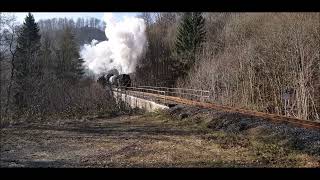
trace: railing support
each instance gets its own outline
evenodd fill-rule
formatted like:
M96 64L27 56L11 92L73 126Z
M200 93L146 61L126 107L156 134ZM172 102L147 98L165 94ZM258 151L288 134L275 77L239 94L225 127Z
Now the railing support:
M129 94L138 95L139 97L139 94L133 92L140 92L140 97L145 98L150 97L152 97L147 94L151 93L156 94L159 96L152 98L152 99L156 101L160 98L160 102L162 100L164 104L168 104L168 97L166 96L170 96L184 98L191 100L194 100L202 102L209 98L210 92L211 91L192 89L177 88L159 87L146 86L132 87L127 87L117 86L113 89L116 91L120 94L121 93L125 93L125 97Z

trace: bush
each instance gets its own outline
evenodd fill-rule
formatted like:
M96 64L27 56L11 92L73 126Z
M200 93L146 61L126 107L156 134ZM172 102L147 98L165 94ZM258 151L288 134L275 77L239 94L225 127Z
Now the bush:
M27 100L28 104L27 108L19 111L13 107L8 115L2 117L2 122L9 122L5 119L11 118L16 121L21 120L37 120L50 118L54 117L59 118L78 118L82 116L89 115L103 116L115 114L119 109L114 98L112 97L110 92L103 88L97 83L94 80L90 79L83 80L77 83L73 83L66 80L59 80L48 80L44 82L38 82L39 84L30 93Z

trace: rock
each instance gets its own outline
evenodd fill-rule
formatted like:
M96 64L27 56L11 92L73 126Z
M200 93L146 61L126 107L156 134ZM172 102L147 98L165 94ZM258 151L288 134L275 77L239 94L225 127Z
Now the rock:
M175 107L177 104L168 104L168 107L171 108Z
M181 111L184 107L183 105L176 105L176 106L169 108L169 112L170 114L174 114Z
M185 113L181 113L179 116L180 121L181 120L185 118L189 117L189 114Z

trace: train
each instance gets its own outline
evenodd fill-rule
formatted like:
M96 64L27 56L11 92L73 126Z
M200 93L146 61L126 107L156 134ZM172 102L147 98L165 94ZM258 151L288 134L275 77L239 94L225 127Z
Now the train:
M121 74L119 75L115 75L110 77L109 79L109 83L114 86L121 87L131 87L131 80L130 75L126 74Z
M97 82L103 86L104 88L107 84L108 85L119 87L131 87L131 79L129 74L121 74L117 75L113 74L108 74L106 75L102 75L98 78Z

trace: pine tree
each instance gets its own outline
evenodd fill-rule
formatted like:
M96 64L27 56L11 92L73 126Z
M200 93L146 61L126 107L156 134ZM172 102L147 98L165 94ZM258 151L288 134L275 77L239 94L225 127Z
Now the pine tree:
M80 57L79 52L79 48L75 41L75 37L70 27L66 27L63 33L60 41L58 50L57 55L58 53L58 58L56 66L56 74L59 79L66 79L70 80L75 81L80 79L84 73L83 63L84 61Z
M193 63L197 50L201 48L201 45L205 38L205 22L203 16L202 18L202 13L196 12L190 13L192 12L188 12L183 14L182 21L178 29L178 33L176 43L176 50L177 54L181 55L188 56L191 61L191 62L188 63Z
M188 12L183 15L181 24L180 25L178 28L178 33L176 43L176 50L178 54L180 54L186 51L191 49L192 40L190 39L192 38L191 35L193 29L192 26L192 14L189 12Z
M23 25L20 31L17 39L16 54L16 58L14 63L15 65L15 71L16 69L14 80L16 85L15 102L18 108L26 107L26 97L29 95L27 94L32 88L32 79L40 75L41 75L41 65L39 55L41 43L40 42L39 28L32 14L28 13L26 17Z
M176 41L175 46L176 44L175 54L174 58L176 59L172 64L171 68L175 69L176 76L184 77L195 63L195 59L197 51L201 48L202 44L205 39L205 24L203 16L202 18L202 13L194 12L188 12L183 14L181 23L178 28L178 32Z

